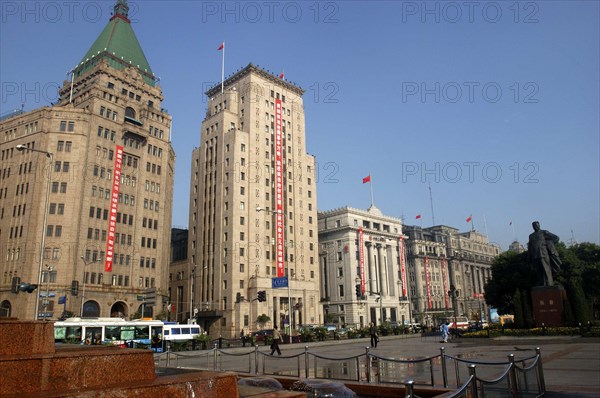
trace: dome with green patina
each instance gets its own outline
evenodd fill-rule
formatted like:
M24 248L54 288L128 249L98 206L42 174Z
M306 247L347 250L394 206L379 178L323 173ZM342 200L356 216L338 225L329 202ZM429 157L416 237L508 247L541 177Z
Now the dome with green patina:
M123 69L132 66L138 69L147 84L155 87L155 78L153 73L136 36L132 28L128 15L129 8L126 0L118 0L114 7L114 12L108 23L91 47L84 56L79 64L75 69L75 76L78 77L88 70L92 68L102 60L106 60L108 64L116 69Z

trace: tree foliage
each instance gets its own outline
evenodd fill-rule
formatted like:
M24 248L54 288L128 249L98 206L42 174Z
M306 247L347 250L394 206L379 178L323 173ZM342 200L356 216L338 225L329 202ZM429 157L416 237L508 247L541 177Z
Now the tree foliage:
M263 329L266 324L271 320L269 316L265 314L262 314L258 316L256 321L261 330L262 329Z
M530 287L534 285L536 277L535 271L531 265L527 262L527 252L523 253L505 252L496 258L492 267L492 279L486 284L485 291L486 303L491 306L497 308L499 314L515 314L514 299L516 291L529 291ZM519 311L522 311L522 303L519 303Z

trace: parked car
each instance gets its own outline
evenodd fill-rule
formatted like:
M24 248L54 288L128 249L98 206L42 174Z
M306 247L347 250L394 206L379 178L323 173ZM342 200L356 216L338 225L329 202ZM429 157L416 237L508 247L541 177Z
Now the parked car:
M261 330L253 332L252 333L251 335L255 338L255 341L260 342L265 340L266 336L273 336L273 329L263 329L265 330Z

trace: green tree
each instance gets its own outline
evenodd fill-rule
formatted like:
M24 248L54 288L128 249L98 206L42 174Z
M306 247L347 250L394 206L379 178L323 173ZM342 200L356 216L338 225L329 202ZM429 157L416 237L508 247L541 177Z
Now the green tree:
M514 298L516 291L521 290L529 291L531 286L535 285L535 271L531 265L527 260L527 253L504 252L495 259L492 268L492 277L486 285L485 290L486 303L491 306L497 308L499 314L514 314L515 308ZM522 304L518 306L522 311Z
M513 306L514 318L514 324L516 328L524 328L525 324L521 294L520 290L516 290L514 294L513 300L512 302Z
M258 316L256 322L260 328L261 329L263 329L266 324L267 323L271 320L270 317L265 314L262 314Z

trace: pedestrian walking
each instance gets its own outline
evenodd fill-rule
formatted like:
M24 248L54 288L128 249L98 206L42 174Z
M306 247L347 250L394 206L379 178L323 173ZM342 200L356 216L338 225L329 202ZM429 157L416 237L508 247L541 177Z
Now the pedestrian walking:
M371 322L369 329L369 331L371 339L371 347L377 348L377 344L379 340L377 333L377 328L374 322Z
M281 352L279 346L280 341L281 343L281 335L279 331L278 330L277 326L274 326L273 333L273 340L271 346L271 351L270 355L272 356L276 350L278 354L280 356L281 356Z
M447 341L449 333L449 327L448 329L449 323L447 322L443 322L440 328L442 335L442 341L440 342L447 343Z

